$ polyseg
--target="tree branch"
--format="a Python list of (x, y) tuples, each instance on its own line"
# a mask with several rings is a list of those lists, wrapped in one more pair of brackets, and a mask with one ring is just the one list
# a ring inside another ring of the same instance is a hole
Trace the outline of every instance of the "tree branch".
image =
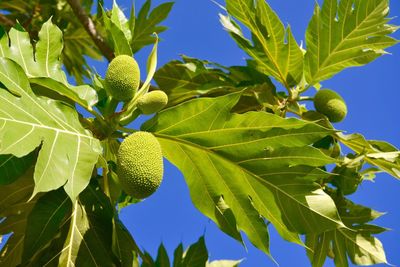
[(82, 7), (80, 1), (78, 0), (67, 0), (68, 3), (71, 7), (74, 13), (80, 21), (83, 26), (89, 35), (101, 52), (107, 59), (109, 61), (111, 61), (115, 56), (113, 52), (110, 47), (106, 44), (104, 40), (97, 31), (93, 21), (92, 20)]
[(8, 27), (11, 27), (15, 25), (15, 22), (6, 17), (5, 15), (0, 13), (0, 24)]

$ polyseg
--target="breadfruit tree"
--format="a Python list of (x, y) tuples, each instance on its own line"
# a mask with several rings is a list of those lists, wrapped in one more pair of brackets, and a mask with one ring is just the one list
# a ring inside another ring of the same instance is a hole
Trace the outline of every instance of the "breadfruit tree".
[[(335, 266), (387, 264), (386, 254), (378, 235), (388, 229), (372, 222), (383, 214), (354, 201), (352, 195), (367, 181), (382, 171), (400, 180), (400, 150), (385, 141), (369, 140), (360, 134), (347, 132), (335, 123), (343, 120), (352, 111), (336, 88), (325, 89), (325, 82), (347, 68), (364, 65), (389, 52), (385, 50), (398, 42), (392, 35), (399, 27), (390, 24), (389, 0), (327, 0), (316, 2), (302, 44), (294, 36), (290, 27), (286, 27), (266, 0), (227, 0), (221, 4), (220, 22), (247, 57), (242, 66), (228, 66), (186, 56), (157, 67), (159, 37), (167, 28), (162, 25), (174, 5), (167, 1), (152, 9), (150, 0), (146, 0), (138, 11), (132, 5), (129, 17), (125, 8), (99, 0), (0, 1), (0, 239), (1, 243), (0, 266), (232, 266), (247, 265), (245, 260), (210, 260), (204, 236), (186, 248), (179, 243), (173, 253), (161, 243), (157, 256), (146, 252), (124, 225), (119, 214), (125, 207), (139, 205), (143, 198), (150, 202), (163, 180), (172, 179), (163, 169), (166, 162), (174, 164), (184, 176), (194, 206), (234, 242), (255, 247), (270, 257), (272, 261), (259, 262), (260, 267), (275, 262), (270, 247), (270, 229), (274, 228), (283, 239), (303, 247), (311, 266), (323, 266), (329, 257)], [(106, 71), (100, 75), (91, 66), (93, 60), (102, 60)], [(148, 53), (147, 65), (136, 59), (139, 53)], [(351, 89), (363, 91), (354, 84)]]

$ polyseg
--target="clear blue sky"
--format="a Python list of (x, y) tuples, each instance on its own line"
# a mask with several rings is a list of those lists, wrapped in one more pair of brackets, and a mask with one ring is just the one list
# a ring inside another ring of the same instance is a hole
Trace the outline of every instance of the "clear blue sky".
[[(175, 247), (181, 242), (186, 246), (194, 242), (204, 233), (211, 258), (245, 259), (241, 266), (245, 267), (276, 266), (270, 259), (247, 242), (247, 251), (238, 243), (218, 230), (214, 223), (209, 220), (196, 210), (191, 203), (188, 190), (183, 177), (175, 167), (166, 162), (164, 180), (162, 186), (154, 195), (143, 202), (123, 209), (121, 215), (122, 219), (140, 246), (155, 255), (160, 241), (165, 244), (170, 255)], [(328, 81), (321, 83), (325, 87), (335, 89), (344, 97), (348, 104), (349, 113), (345, 121), (335, 126), (350, 133), (358, 132), (363, 134), (369, 139), (385, 140), (400, 148), (399, 92), (400, 58), (400, 45), (388, 50), (393, 54), (382, 57), (365, 67), (348, 69)], [(159, 67), (182, 54), (216, 62), (226, 65), (244, 65), (246, 56), (236, 45), (219, 24), (218, 15), (222, 10), (209, 0), (177, 0), (169, 19), (164, 23), (170, 29), (161, 35), (162, 41), (159, 46)], [(394, 229), (379, 236), (385, 247), (389, 262), (395, 265), (400, 265), (400, 210), (398, 206), (398, 192), (400, 192), (400, 181), (382, 173), (376, 179), (375, 183), (364, 182), (357, 193), (351, 197), (353, 201), (389, 213), (376, 221), (379, 225)], [(290, 24), (298, 42), (304, 39), (304, 33), (313, 11), (314, 0), (267, 0), (277, 12), (285, 24)], [(309, 262), (302, 247), (284, 241), (271, 229), (271, 252), (281, 267), (310, 266)], [(391, 17), (400, 16), (400, 1), (391, 0)], [(149, 49), (145, 49), (136, 56), (144, 72), (145, 64)], [(94, 64), (95, 68), (103, 75), (105, 69), (105, 64)], [(129, 9), (130, 1), (119, 1), (120, 6)], [(166, 1), (153, 1), (153, 6)], [(137, 0), (137, 8), (145, 1)], [(329, 259), (325, 266), (334, 266)], [(400, 19), (394, 19), (393, 23), (400, 24)], [(395, 34), (399, 39), (400, 34)]]
[[(181, 242), (186, 246), (196, 241), (204, 233), (211, 259), (243, 259), (242, 267), (276, 266), (267, 256), (253, 247), (246, 239), (247, 251), (237, 242), (220, 231), (215, 224), (195, 209), (191, 203), (188, 190), (183, 177), (175, 167), (165, 161), (165, 173), (164, 180), (160, 188), (153, 196), (138, 204), (129, 206), (121, 211), (122, 219), (140, 247), (155, 255), (159, 244), (163, 242), (171, 257), (174, 248)], [(345, 121), (335, 126), (350, 133), (358, 132), (363, 134), (369, 139), (385, 140), (400, 148), (399, 94), (400, 90), (398, 79), (400, 75), (400, 45), (388, 50), (393, 54), (382, 57), (365, 67), (348, 69), (322, 85), (337, 90), (345, 99), (348, 104), (349, 113)], [(244, 65), (246, 56), (236, 45), (219, 23), (218, 13), (223, 11), (210, 0), (176, 0), (176, 4), (165, 24), (170, 29), (159, 36), (164, 40), (159, 44), (159, 67), (182, 54), (212, 61), (227, 65)], [(378, 235), (386, 250), (389, 262), (395, 265), (400, 265), (400, 211), (398, 197), (400, 190), (400, 181), (382, 173), (376, 179), (375, 183), (364, 182), (357, 193), (351, 197), (352, 201), (389, 213), (375, 221), (380, 225), (394, 230)], [(304, 33), (313, 10), (314, 0), (267, 0), (277, 12), (285, 24), (290, 24), (298, 42), (304, 39)], [(310, 265), (303, 248), (282, 240), (271, 227), (271, 252), (281, 267), (301, 267)], [(149, 49), (145, 49), (136, 56), (144, 73)], [(391, 17), (400, 16), (400, 1), (391, 0)], [(103, 62), (92, 62), (93, 66), (103, 76), (107, 65)], [(132, 1), (119, 0), (118, 4), (128, 11)], [(137, 9), (145, 0), (136, 0)], [(153, 0), (153, 6), (166, 1)], [(400, 19), (394, 19), (393, 24), (400, 24)], [(328, 261), (325, 266), (333, 266), (332, 262)], [(400, 40), (400, 32), (394, 35)], [(138, 121), (134, 126), (139, 127)]]

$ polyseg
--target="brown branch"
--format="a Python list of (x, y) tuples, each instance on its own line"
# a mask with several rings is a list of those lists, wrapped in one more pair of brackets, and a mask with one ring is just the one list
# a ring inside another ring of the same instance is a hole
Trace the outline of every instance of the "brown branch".
[(71, 7), (74, 13), (77, 17), (91, 38), (95, 44), (99, 49), (103, 55), (107, 58), (108, 61), (111, 61), (115, 56), (112, 50), (111, 49), (105, 42), (101, 35), (97, 31), (93, 21), (81, 6), (80, 0), (67, 0), (68, 3)]
[(6, 17), (5, 15), (0, 13), (0, 24), (8, 27), (11, 27), (15, 25), (15, 22)]

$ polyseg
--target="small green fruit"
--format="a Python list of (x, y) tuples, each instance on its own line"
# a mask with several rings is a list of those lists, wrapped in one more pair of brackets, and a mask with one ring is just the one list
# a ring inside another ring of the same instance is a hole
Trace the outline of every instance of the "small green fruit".
[(138, 65), (135, 59), (130, 56), (124, 55), (119, 55), (113, 59), (110, 63), (106, 72), (105, 79), (107, 89), (113, 98), (120, 101), (129, 101), (136, 93), (140, 84), (140, 70)]
[(346, 117), (347, 113), (347, 107), (345, 102), (343, 98), (339, 94), (332, 90), (328, 89), (323, 89), (318, 91), (314, 97), (314, 104), (315, 108), (319, 113), (323, 114), (328, 117), (329, 121), (334, 122), (340, 122)]
[(145, 94), (138, 99), (137, 106), (141, 111), (143, 114), (147, 115), (155, 113), (159, 111), (167, 105), (168, 101), (168, 97), (164, 91), (159, 90), (155, 90)]
[(127, 137), (120, 145), (117, 155), (117, 170), (120, 183), (124, 191), (128, 194), (138, 199), (142, 199), (147, 197), (154, 193), (159, 187), (162, 181), (163, 175), (163, 160), (161, 147), (154, 135), (148, 132), (139, 131)]

